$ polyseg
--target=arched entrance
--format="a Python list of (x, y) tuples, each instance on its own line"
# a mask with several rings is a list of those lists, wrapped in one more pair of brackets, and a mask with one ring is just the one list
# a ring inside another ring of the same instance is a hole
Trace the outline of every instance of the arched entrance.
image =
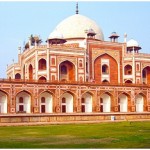
[(44, 92), (40, 95), (39, 99), (40, 109), (40, 113), (52, 113), (53, 111), (53, 99), (52, 95), (48, 92)]
[(106, 93), (104, 93), (100, 98), (100, 106), (101, 112), (110, 112), (111, 104), (111, 99), (110, 95), (109, 95)]
[[(99, 56), (95, 59), (94, 64), (94, 71), (93, 69), (94, 78), (95, 82), (103, 82), (101, 81), (106, 80), (113, 84), (114, 84), (118, 83), (118, 64), (116, 60), (117, 59), (115, 59), (111, 56), (110, 55), (105, 53), (105, 54)], [(93, 64), (90, 64), (90, 68), (93, 68), (92, 65)]]
[(69, 61), (66, 61), (62, 62), (59, 66), (59, 77), (61, 81), (75, 81), (75, 67), (73, 63)]
[(64, 113), (72, 113), (73, 111), (73, 95), (67, 92), (65, 93), (61, 96), (61, 112)]
[(144, 84), (150, 84), (150, 67), (149, 66), (145, 67), (142, 71), (142, 80)]
[(127, 112), (128, 108), (128, 98), (125, 94), (121, 94), (120, 96), (119, 94), (118, 103), (119, 111), (122, 112)]
[(39, 70), (46, 70), (46, 60), (42, 58), (42, 59), (39, 60), (38, 64)]
[(24, 91), (20, 92), (18, 95), (17, 93), (16, 100), (16, 112), (20, 112), (29, 113), (31, 112), (31, 98), (30, 94), (27, 93), (29, 92)]
[(39, 81), (46, 82), (46, 78), (43, 76), (42, 75), (39, 79)]
[(125, 75), (131, 75), (132, 73), (132, 66), (131, 65), (127, 65), (124, 67), (124, 71)]
[(15, 79), (21, 79), (21, 75), (18, 73), (16, 74), (15, 75)]
[(7, 96), (4, 92), (0, 91), (0, 113), (7, 113)]
[(135, 98), (135, 102), (136, 112), (143, 112), (144, 108), (144, 100), (142, 99), (144, 99), (142, 95), (138, 94)]
[(88, 93), (86, 93), (82, 96), (81, 101), (81, 111), (84, 112), (88, 113), (92, 112), (92, 95)]

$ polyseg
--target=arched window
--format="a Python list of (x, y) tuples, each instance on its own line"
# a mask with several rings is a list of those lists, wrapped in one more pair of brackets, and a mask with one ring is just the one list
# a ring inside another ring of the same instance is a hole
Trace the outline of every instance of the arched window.
[(18, 73), (15, 75), (15, 79), (21, 79), (21, 75)]
[(106, 64), (102, 66), (102, 74), (108, 74), (109, 73), (108, 66)]
[(140, 69), (139, 64), (137, 64), (137, 71), (141, 70)]
[(24, 104), (23, 97), (19, 97), (19, 111), (24, 111), (24, 107), (23, 102)]
[(62, 99), (62, 103), (66, 103), (66, 98), (63, 97)]
[(55, 75), (52, 75), (52, 81), (55, 81)]
[(85, 103), (85, 98), (82, 98), (81, 101), (81, 103)]
[(100, 98), (100, 103), (103, 103), (103, 98)]
[(23, 97), (19, 97), (19, 103), (23, 103)]
[(52, 61), (52, 65), (55, 65), (55, 58), (52, 58), (51, 61)]
[(29, 66), (29, 80), (32, 80), (33, 78), (33, 68), (31, 64)]
[(82, 68), (84, 66), (82, 64), (82, 60), (79, 60), (79, 67)]
[(44, 59), (40, 59), (38, 64), (39, 66), (39, 70), (46, 70), (46, 60)]
[(125, 75), (131, 75), (132, 73), (132, 66), (130, 65), (126, 65), (124, 69)]
[(64, 65), (62, 65), (61, 68), (61, 74), (67, 74), (67, 67)]
[(45, 103), (45, 97), (41, 97), (41, 103)]

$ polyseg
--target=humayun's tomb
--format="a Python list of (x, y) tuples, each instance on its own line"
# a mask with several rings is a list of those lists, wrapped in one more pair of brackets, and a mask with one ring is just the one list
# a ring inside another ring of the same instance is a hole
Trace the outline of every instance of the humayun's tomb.
[(124, 35), (124, 40), (122, 43), (118, 42), (119, 35), (114, 31), (110, 36), (110, 41), (104, 41), (104, 36), (101, 28), (96, 23), (96, 22), (85, 16), (79, 14), (77, 5), (75, 14), (67, 18), (58, 24), (54, 30), (45, 41), (46, 41), (44, 45), (39, 36), (31, 35), (28, 40), (23, 49), (19, 46), (18, 51), (18, 62), (7, 66), (7, 79), (0, 79), (0, 122), (51, 122), (74, 121), (93, 121), (110, 120), (111, 116), (115, 116), (116, 120), (133, 119), (150, 119), (150, 54), (141, 53), (141, 48), (136, 40), (131, 39), (127, 42), (127, 34)]

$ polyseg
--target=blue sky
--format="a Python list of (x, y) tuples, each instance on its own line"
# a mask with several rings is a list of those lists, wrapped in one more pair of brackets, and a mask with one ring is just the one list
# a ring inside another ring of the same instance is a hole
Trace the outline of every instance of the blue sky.
[[(2, 2), (1, 0), (0, 5), (0, 78), (6, 78), (6, 68), (7, 64), (11, 64), (13, 58), (17, 63), (18, 59), (18, 46), (23, 47), (23, 43), (28, 40), (28, 37), (32, 34), (40, 35), (40, 36), (44, 42), (60, 21), (70, 16), (75, 14), (76, 2), (74, 1), (58, 1), (54, 2), (50, 1), (44, 2)], [(113, 2), (91, 1), (79, 1), (79, 13), (88, 17), (96, 21), (103, 31), (105, 40), (108, 41), (108, 38), (112, 31), (116, 31), (120, 35), (119, 42), (123, 42), (123, 36), (126, 31), (127, 35), (128, 35), (127, 40), (133, 39), (137, 40), (142, 48), (141, 53), (150, 53), (150, 2), (118, 2)]]

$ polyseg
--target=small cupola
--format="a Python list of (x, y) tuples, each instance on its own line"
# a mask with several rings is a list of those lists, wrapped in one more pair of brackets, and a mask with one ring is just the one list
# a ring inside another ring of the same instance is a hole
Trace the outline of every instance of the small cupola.
[(118, 38), (119, 36), (116, 32), (112, 32), (111, 36), (109, 37), (111, 42), (118, 42)]
[(95, 31), (91, 28), (90, 27), (87, 31), (87, 36), (88, 38), (92, 38), (95, 39), (95, 35), (96, 35)]
[(132, 51), (136, 53), (138, 53), (141, 48), (138, 43), (138, 42), (132, 39), (128, 41), (127, 44), (127, 52), (131, 52)]
[(58, 45), (56, 44), (62, 44), (66, 42), (66, 41), (63, 37), (63, 35), (56, 30), (55, 30), (49, 35), (48, 40), (49, 44), (53, 45), (54, 44)]

